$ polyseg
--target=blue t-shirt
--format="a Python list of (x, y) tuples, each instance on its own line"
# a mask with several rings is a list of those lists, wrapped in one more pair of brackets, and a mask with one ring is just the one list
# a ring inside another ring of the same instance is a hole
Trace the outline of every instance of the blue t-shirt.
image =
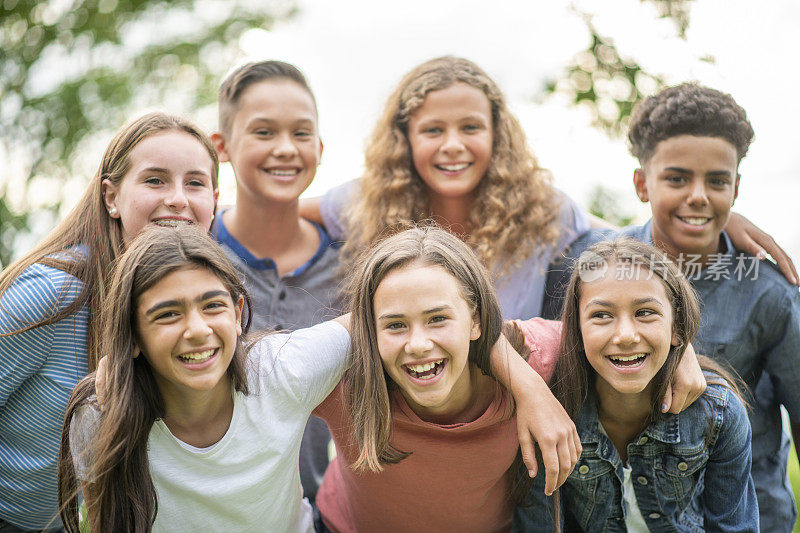
[[(87, 343), (88, 302), (76, 312), (53, 324), (46, 325), (8, 336), (0, 336), (0, 518), (21, 528), (34, 529), (60, 526), (57, 501), (57, 466), (64, 414), (72, 389), (88, 372)], [(36, 263), (26, 269), (0, 297), (0, 334), (12, 332), (48, 317), (70, 305), (79, 295), (83, 287), (82, 282), (60, 270)]]

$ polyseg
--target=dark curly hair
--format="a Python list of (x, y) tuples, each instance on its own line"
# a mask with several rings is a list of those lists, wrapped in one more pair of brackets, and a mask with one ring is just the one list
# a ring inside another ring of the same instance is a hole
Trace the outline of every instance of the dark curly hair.
[(628, 135), (630, 151), (643, 165), (652, 157), (659, 142), (680, 135), (689, 135), (721, 138), (730, 142), (737, 150), (738, 162), (744, 157), (754, 137), (754, 132), (744, 109), (737, 104), (731, 95), (694, 83), (686, 83), (666, 88), (657, 94), (644, 99), (633, 111)]

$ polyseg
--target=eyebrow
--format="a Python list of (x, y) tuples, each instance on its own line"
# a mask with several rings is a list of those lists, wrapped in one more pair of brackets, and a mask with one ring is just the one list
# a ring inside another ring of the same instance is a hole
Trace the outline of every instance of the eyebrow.
[[(280, 122), (275, 119), (267, 117), (254, 117), (249, 121), (247, 125), (252, 126), (261, 123), (272, 124)], [(300, 118), (296, 120), (295, 119), (294, 124), (308, 124), (313, 125), (315, 121), (311, 118)]]
[[(663, 306), (660, 301), (655, 298), (649, 297), (635, 299), (633, 302), (634, 305), (652, 304), (656, 304), (660, 307), (664, 307)], [(596, 305), (604, 307), (614, 307), (614, 304), (608, 301), (599, 299), (594, 299), (589, 301), (587, 305)]]
[[(150, 315), (164, 308), (179, 306), (186, 303), (186, 299), (173, 299), (171, 300), (165, 300), (157, 303), (150, 308), (145, 313), (145, 315)], [(220, 290), (212, 290), (204, 293), (194, 300), (198, 302), (204, 301), (216, 297), (229, 295), (228, 291)]]
[[(667, 167), (663, 170), (667, 171), (676, 172), (687, 174), (693, 173), (688, 169), (681, 167)], [(724, 176), (728, 177), (732, 174), (728, 171), (724, 170), (713, 170), (715, 171), (710, 171), (705, 174), (707, 175), (720, 176)]]
[[(168, 175), (170, 172), (169, 170), (161, 167), (148, 167), (139, 171), (139, 174), (150, 174), (155, 173)], [(211, 175), (207, 171), (200, 169), (194, 169), (186, 172), (186, 174), (193, 175), (200, 175), (207, 176)]]
[[(433, 314), (447, 310), (453, 309), (448, 305), (442, 305), (432, 308), (423, 311), (422, 314)], [(378, 317), (378, 320), (387, 319), (392, 319), (401, 318), (406, 315), (402, 313), (386, 313)]]

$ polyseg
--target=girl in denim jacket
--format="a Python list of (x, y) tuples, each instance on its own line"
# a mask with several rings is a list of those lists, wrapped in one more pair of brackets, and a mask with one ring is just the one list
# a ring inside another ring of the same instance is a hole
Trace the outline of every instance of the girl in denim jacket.
[[(758, 509), (751, 475), (751, 431), (741, 393), (732, 376), (710, 359), (698, 356), (709, 385), (701, 399), (679, 415), (661, 414), (659, 402), (684, 350), (697, 332), (700, 314), (694, 290), (671, 261), (654, 247), (627, 238), (599, 243), (581, 255), (569, 283), (562, 317), (563, 327), (559, 358), (551, 388), (576, 422), (583, 449), (581, 459), (561, 490), (561, 509), (549, 514), (541, 504), (517, 509), (514, 529), (522, 531), (540, 530), (553, 522), (553, 514), (561, 515), (566, 531), (758, 531)], [(534, 487), (530, 497), (541, 498), (541, 488)]]

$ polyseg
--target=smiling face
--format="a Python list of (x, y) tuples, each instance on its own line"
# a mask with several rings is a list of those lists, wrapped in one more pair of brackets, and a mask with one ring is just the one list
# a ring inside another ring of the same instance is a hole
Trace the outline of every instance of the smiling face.
[(737, 196), (739, 177), (737, 172), (738, 160), (736, 149), (731, 143), (721, 138), (683, 135), (660, 141), (648, 163), (634, 173), (634, 183), (641, 201), (650, 201), (652, 208), (652, 235), (654, 242), (672, 257), (677, 258), (682, 254), (700, 254), (703, 265), (708, 263), (708, 255), (719, 252), (719, 237), (729, 217), (731, 208)]
[(648, 391), (653, 378), (664, 365), (672, 345), (678, 345), (677, 336), (672, 333), (672, 308), (662, 280), (646, 268), (623, 263), (612, 262), (604, 275), (593, 281), (582, 282), (580, 287), (579, 312), (580, 329), (587, 359), (596, 372), (598, 392), (607, 386), (622, 394), (636, 394)]
[(429, 92), (422, 105), (411, 114), (408, 125), (408, 138), (411, 149), (414, 166), (433, 197), (470, 199), (487, 170), (491, 161), (493, 145), (493, 129), (491, 105), (485, 94), (480, 90), (464, 83), (457, 83), (447, 88)]
[(376, 325), (378, 349), (385, 371), (398, 386), (409, 405), (421, 418), (440, 418), (452, 413), (463, 412), (473, 397), (470, 374), (472, 365), (468, 360), (470, 341), (480, 338), (481, 330), (474, 312), (463, 297), (457, 280), (442, 267), (413, 263), (392, 271), (383, 278), (375, 292), (373, 303)]
[(123, 230), (123, 239), (128, 245), (149, 222), (167, 225), (186, 223), (197, 224), (206, 231), (210, 228), (217, 193), (212, 184), (212, 159), (204, 146), (190, 134), (174, 130), (169, 130), (146, 137), (131, 150), (129, 168), (119, 182), (113, 183), (108, 178), (103, 181), (103, 198), (112, 218), (120, 219)]
[(136, 330), (137, 346), (152, 368), (157, 384), (166, 401), (180, 399), (197, 392), (224, 393), (230, 390), (230, 381), (227, 377), (227, 371), (235, 350), (238, 336), (241, 332), (241, 317), (243, 301), (234, 302), (220, 279), (207, 269), (187, 267), (171, 272), (140, 295), (136, 312)]
[(221, 160), (230, 162), (235, 172), (237, 183), (237, 203), (246, 202), (262, 205), (265, 201), (281, 203), (294, 202), (313, 180), (323, 150), (317, 127), (317, 112), (311, 94), (296, 82), (286, 79), (275, 79), (251, 84), (242, 94), (228, 134), (217, 133), (212, 136)]

